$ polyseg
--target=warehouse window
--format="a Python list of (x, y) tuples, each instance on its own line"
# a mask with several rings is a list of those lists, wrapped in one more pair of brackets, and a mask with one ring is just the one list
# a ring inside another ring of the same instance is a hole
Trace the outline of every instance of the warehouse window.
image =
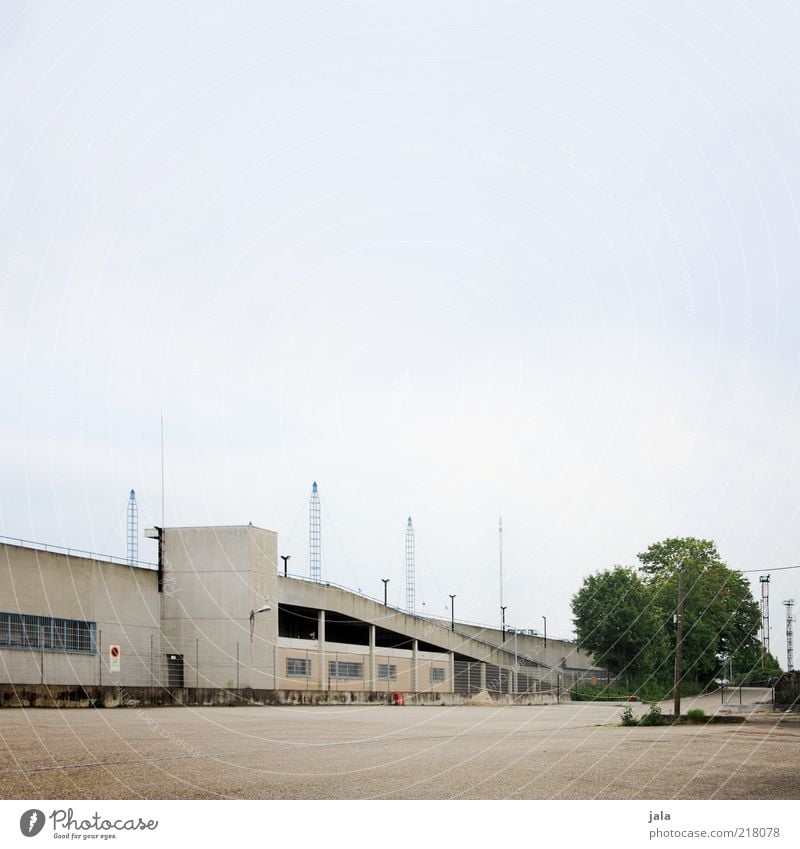
[(431, 666), (430, 669), (430, 683), (443, 683), (445, 680), (445, 672), (444, 668)]
[(397, 680), (397, 666), (393, 664), (379, 664), (378, 669), (378, 678), (381, 680)]
[(75, 653), (95, 653), (95, 623), (61, 618), (30, 615), (26, 614), (0, 612), (0, 647), (7, 648), (42, 649), (53, 651)]
[(330, 679), (363, 679), (363, 663), (339, 661), (331, 661), (329, 664), (329, 675)]
[(309, 677), (311, 674), (311, 664), (309, 659), (303, 658), (287, 658), (286, 663), (286, 673), (288, 677)]

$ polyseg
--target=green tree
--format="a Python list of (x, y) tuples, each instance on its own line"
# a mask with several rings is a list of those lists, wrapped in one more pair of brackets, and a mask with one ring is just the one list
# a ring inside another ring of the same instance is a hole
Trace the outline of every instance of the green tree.
[(634, 570), (617, 565), (613, 570), (597, 573), (586, 578), (582, 586), (572, 599), (573, 620), (575, 624), (579, 647), (589, 652), (597, 663), (626, 678), (652, 677), (653, 671), (661, 669), (661, 661), (668, 650), (665, 641), (662, 610), (652, 603), (647, 587)]
[(731, 658), (734, 668), (740, 668), (759, 645), (757, 638), (760, 613), (746, 580), (740, 573), (730, 569), (721, 559), (713, 541), (690, 538), (672, 538), (652, 545), (644, 552), (638, 555), (652, 602), (665, 612), (663, 627), (669, 637), (670, 653), (666, 663), (673, 664), (675, 636), (674, 614), (677, 609), (679, 572), (684, 571), (686, 593), (685, 597), (682, 660), (683, 679), (705, 684), (722, 673)]

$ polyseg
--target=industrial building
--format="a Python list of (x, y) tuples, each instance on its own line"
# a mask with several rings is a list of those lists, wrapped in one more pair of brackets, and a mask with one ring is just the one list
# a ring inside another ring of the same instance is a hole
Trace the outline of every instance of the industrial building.
[(218, 703), (227, 696), (269, 702), (268, 693), (281, 694), (281, 701), (295, 701), (304, 693), (321, 701), (334, 692), (356, 700), (370, 695), (417, 694), (430, 700), (468, 698), (482, 692), (504, 701), (526, 698), (554, 699), (579, 677), (599, 674), (573, 643), (550, 639), (544, 654), (541, 638), (423, 617), (321, 580), (318, 570), (311, 578), (288, 575), (278, 564), (277, 533), (249, 525), (226, 527), (172, 527), (147, 532), (158, 540), (158, 564), (104, 557), (5, 540), (0, 547), (0, 704), (16, 704), (22, 687), (71, 688), (76, 692), (108, 687), (139, 694), (145, 689), (168, 694), (172, 701)]

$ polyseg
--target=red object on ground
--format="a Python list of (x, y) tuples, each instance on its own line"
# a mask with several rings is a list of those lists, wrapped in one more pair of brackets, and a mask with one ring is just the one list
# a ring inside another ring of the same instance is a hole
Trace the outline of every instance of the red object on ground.
[(405, 706), (405, 698), (404, 693), (394, 692), (392, 695), (392, 703), (396, 705)]
[(635, 694), (631, 694), (633, 695), (630, 695), (628, 701), (631, 702), (638, 702), (638, 698)]

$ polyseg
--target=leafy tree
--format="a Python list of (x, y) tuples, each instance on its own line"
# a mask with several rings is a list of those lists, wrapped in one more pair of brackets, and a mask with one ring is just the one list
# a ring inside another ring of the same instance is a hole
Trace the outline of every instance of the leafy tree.
[(581, 588), (572, 599), (572, 607), (579, 647), (588, 651), (599, 665), (607, 667), (614, 673), (634, 678), (650, 674), (667, 651), (662, 625), (664, 616), (662, 611), (651, 603), (646, 586), (633, 569), (617, 566), (612, 571), (599, 572), (586, 578)]
[(662, 623), (669, 638), (670, 649), (666, 664), (673, 665), (675, 636), (674, 615), (678, 605), (679, 570), (684, 570), (685, 585), (684, 624), (682, 656), (683, 679), (705, 683), (717, 676), (727, 659), (732, 658), (734, 668), (740, 668), (759, 645), (757, 638), (760, 616), (758, 605), (752, 597), (748, 583), (741, 573), (730, 570), (721, 559), (713, 541), (690, 538), (672, 538), (652, 545), (638, 556), (647, 579), (647, 587), (653, 602), (667, 613)]

